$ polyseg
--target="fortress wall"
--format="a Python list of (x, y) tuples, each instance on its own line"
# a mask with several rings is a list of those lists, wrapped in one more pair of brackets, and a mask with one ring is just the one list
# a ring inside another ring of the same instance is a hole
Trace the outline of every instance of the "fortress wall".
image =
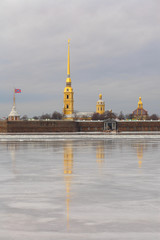
[[(104, 130), (104, 122), (102, 121), (72, 121), (54, 120), (52, 121), (0, 121), (0, 132), (3, 133), (7, 133), (5, 132), (11, 133), (40, 132), (103, 132)], [(137, 131), (160, 131), (160, 121), (118, 121), (117, 124), (117, 131), (121, 132), (132, 131), (132, 132)]]
[(104, 128), (104, 122), (102, 121), (81, 121), (83, 122), (78, 122), (79, 126), (79, 131), (82, 132), (103, 132)]
[(137, 131), (160, 131), (160, 122), (158, 121), (137, 121), (133, 122), (135, 121), (128, 122), (130, 121), (124, 122), (126, 121), (122, 122), (124, 121), (120, 122), (121, 121), (117, 122), (117, 129), (119, 132), (130, 131), (134, 131), (132, 132)]
[(95, 132), (97, 131), (102, 132), (104, 129), (104, 123), (99, 121), (84, 121), (80, 122), (76, 121), (69, 121), (65, 120), (65, 121), (58, 120), (52, 121), (8, 121), (7, 124), (7, 132), (13, 133), (20, 132), (80, 132)]
[(7, 131), (7, 121), (0, 121), (0, 132), (2, 133), (6, 133)]
[(53, 121), (8, 121), (7, 124), (7, 132), (14, 132), (12, 133), (21, 132), (74, 132), (78, 131), (77, 123), (73, 121), (60, 121), (57, 120)]

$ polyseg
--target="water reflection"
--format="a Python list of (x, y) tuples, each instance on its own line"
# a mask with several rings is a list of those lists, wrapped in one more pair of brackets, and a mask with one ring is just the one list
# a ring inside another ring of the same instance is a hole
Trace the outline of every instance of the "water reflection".
[(138, 144), (137, 147), (137, 155), (139, 168), (143, 167), (142, 166), (143, 155), (143, 151), (144, 147), (143, 144)]
[(105, 156), (105, 151), (104, 150), (105, 146), (105, 142), (103, 141), (99, 141), (96, 147), (96, 157), (98, 165), (99, 170), (101, 171), (103, 167)]
[(17, 174), (18, 173), (16, 167), (16, 152), (18, 148), (17, 144), (15, 143), (9, 143), (11, 144), (7, 144), (7, 149), (9, 152), (11, 157), (12, 163), (12, 170), (14, 174)]
[(144, 151), (148, 150), (147, 149), (147, 144), (146, 146), (145, 142), (140, 142), (135, 144), (134, 143), (134, 147), (135, 147), (137, 152), (138, 166), (140, 169), (142, 167), (143, 157)]
[(72, 180), (73, 164), (73, 143), (71, 142), (66, 142), (64, 146), (64, 178), (66, 186), (66, 201), (67, 217), (67, 228), (69, 228), (69, 215), (70, 199), (70, 189)]
[[(139, 139), (135, 140), (122, 139), (118, 140), (114, 139), (110, 140), (88, 140), (83, 141), (81, 140), (67, 141), (58, 141), (45, 143), (33, 142), (0, 143), (1, 158), (0, 179), (1, 186), (0, 191), (1, 214), (2, 216), (0, 220), (1, 229), (6, 235), (2, 239), (7, 239), (16, 232), (21, 237), (23, 233), (30, 238), (36, 235), (38, 239), (67, 239), (81, 239), (82, 235), (86, 235), (88, 239), (93, 239), (96, 235), (97, 239), (101, 239), (101, 233), (105, 233), (105, 240), (109, 233), (114, 232), (118, 233), (116, 239), (123, 239), (124, 234), (140, 231), (159, 232), (159, 217), (157, 213), (159, 192), (159, 176), (160, 166), (159, 162), (160, 146), (160, 141)], [(103, 175), (99, 175), (99, 171), (103, 170)], [(104, 166), (107, 158), (107, 168)], [(76, 160), (76, 164), (72, 162)], [(140, 169), (137, 171), (138, 165)]]

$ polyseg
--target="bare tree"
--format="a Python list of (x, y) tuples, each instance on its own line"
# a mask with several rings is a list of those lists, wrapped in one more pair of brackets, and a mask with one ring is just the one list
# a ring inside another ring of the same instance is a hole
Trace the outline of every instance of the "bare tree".
[(40, 117), (40, 119), (51, 119), (51, 115), (47, 113), (46, 114), (42, 114)]
[(23, 117), (21, 117), (21, 120), (28, 120), (28, 116), (27, 115), (23, 115)]
[(100, 118), (100, 114), (95, 112), (92, 116), (92, 120), (99, 120)]
[(133, 114), (131, 112), (130, 114), (126, 114), (125, 117), (125, 119), (133, 119)]
[(125, 118), (125, 117), (122, 111), (121, 110), (119, 115), (118, 116), (119, 121), (120, 120), (124, 120)]
[(56, 111), (54, 111), (51, 118), (54, 119), (58, 119), (58, 120), (62, 119), (62, 114)]
[(157, 114), (151, 114), (153, 115), (149, 116), (149, 120), (158, 120), (159, 118)]
[(36, 116), (34, 116), (33, 119), (37, 120), (41, 117)]

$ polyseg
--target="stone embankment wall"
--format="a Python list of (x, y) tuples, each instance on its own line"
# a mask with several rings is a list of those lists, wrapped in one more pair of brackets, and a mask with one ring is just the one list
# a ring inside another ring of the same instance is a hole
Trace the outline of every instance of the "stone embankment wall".
[(5, 121), (0, 121), (0, 132), (2, 133), (6, 133), (7, 131), (7, 122)]
[(160, 121), (126, 121), (122, 122), (124, 121), (121, 121), (117, 122), (117, 130), (120, 132), (133, 131), (131, 132), (138, 131), (160, 131)]
[(73, 121), (8, 121), (7, 124), (7, 132), (11, 133), (22, 132), (75, 132), (78, 130), (77, 125), (77, 123)]
[[(3, 133), (18, 133), (29, 132), (27, 133), (34, 132), (103, 132), (104, 130), (104, 122), (102, 121), (72, 121), (54, 120), (52, 121), (0, 121), (0, 132)], [(131, 132), (138, 131), (160, 131), (160, 121), (118, 121), (117, 123), (116, 121), (117, 127), (117, 131), (120, 132), (133, 131)]]
[(102, 121), (81, 121), (76, 123), (78, 123), (78, 130), (81, 132), (103, 132), (104, 130), (104, 122)]
[(63, 121), (59, 120), (55, 121), (54, 120), (52, 121), (8, 121), (6, 124), (7, 128), (6, 132), (12, 133), (21, 132), (98, 132), (103, 132), (104, 128), (104, 122), (98, 121), (66, 121), (68, 120)]

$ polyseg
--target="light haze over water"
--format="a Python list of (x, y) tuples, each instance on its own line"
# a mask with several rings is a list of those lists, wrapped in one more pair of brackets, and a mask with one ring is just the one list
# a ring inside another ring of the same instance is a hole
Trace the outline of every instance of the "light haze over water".
[(69, 240), (92, 239), (96, 240), (110, 239), (117, 240), (126, 239), (143, 240), (160, 239), (160, 146), (160, 139), (140, 139), (135, 139), (80, 140), (61, 140), (49, 142), (0, 142), (0, 201), (0, 239), (7, 240), (43, 240), (54, 239), (58, 240), (65, 239)]

